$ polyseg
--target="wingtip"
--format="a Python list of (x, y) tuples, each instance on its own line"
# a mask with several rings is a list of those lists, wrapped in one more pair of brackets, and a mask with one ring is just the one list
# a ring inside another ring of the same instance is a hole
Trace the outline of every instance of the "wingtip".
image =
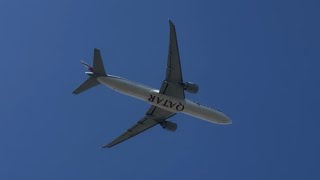
[(76, 95), (79, 94), (75, 91), (73, 91), (72, 94)]
[(108, 144), (106, 145), (104, 145), (100, 147), (100, 149), (104, 149), (112, 147)]
[(174, 26), (174, 25), (173, 21), (169, 18), (168, 17), (169, 24), (173, 26)]

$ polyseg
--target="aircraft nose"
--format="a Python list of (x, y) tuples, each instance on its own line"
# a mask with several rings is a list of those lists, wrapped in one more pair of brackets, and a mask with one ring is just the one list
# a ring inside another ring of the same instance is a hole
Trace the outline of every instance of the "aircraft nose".
[(232, 124), (232, 120), (227, 116), (225, 114), (221, 121), (221, 124), (226, 124), (224, 125)]
[(229, 118), (228, 117), (226, 125), (227, 124), (232, 124), (232, 120)]

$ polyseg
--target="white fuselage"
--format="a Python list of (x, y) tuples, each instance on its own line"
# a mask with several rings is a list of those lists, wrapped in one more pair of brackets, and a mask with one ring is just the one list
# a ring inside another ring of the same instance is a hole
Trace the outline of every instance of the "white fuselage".
[(162, 109), (175, 113), (183, 113), (212, 123), (223, 124), (230, 124), (231, 120), (225, 115), (221, 112), (217, 110), (211, 108), (191, 101), (186, 99), (180, 99), (162, 94), (159, 93), (159, 90), (137, 83), (128, 80), (117, 76), (107, 75), (109, 76), (105, 76), (97, 77), (97, 80), (101, 83), (116, 91), (142, 100)]

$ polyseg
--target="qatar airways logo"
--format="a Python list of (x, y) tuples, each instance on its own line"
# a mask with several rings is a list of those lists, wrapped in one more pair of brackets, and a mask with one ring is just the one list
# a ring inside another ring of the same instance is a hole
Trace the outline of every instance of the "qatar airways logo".
[(183, 111), (185, 107), (184, 106), (181, 102), (173, 102), (169, 100), (155, 96), (151, 94), (150, 95), (150, 96), (148, 100), (149, 101), (153, 103), (155, 103), (171, 109), (174, 109), (178, 111)]

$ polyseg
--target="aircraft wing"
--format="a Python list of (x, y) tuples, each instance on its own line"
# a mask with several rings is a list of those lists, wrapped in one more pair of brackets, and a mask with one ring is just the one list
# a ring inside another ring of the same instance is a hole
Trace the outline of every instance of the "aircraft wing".
[[(173, 23), (169, 19), (170, 29), (170, 36), (168, 57), (167, 64), (166, 73), (166, 77), (161, 86), (159, 93), (178, 98), (183, 99), (185, 98), (184, 90), (182, 85), (183, 81), (179, 53), (175, 27)], [(140, 120), (133, 126), (120, 136), (108, 144), (101, 148), (109, 148), (122, 142), (141, 133), (146, 130), (164, 121), (174, 115), (176, 114), (154, 106), (151, 106), (144, 117)]]
[(102, 148), (109, 148), (122, 142), (141, 133), (146, 130), (164, 121), (175, 114), (175, 113), (170, 112), (159, 108), (154, 106), (151, 106), (144, 117), (140, 120), (133, 126), (127, 130), (127, 131), (117, 138), (113, 140), (113, 141), (106, 145), (102, 146)]
[(169, 19), (170, 29), (170, 33), (169, 48), (167, 64), (166, 73), (166, 77), (160, 89), (160, 93), (175, 97), (177, 98), (184, 99), (185, 97), (183, 86), (181, 85), (183, 82), (182, 72), (181, 68), (179, 52), (176, 33), (175, 27), (173, 23)]

